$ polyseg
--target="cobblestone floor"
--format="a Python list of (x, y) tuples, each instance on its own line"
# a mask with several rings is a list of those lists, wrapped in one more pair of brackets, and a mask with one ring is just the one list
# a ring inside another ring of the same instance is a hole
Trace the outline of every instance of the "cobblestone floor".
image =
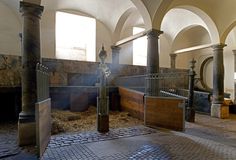
[(80, 143), (81, 144), (94, 142), (103, 141), (121, 138), (131, 137), (140, 135), (144, 135), (154, 133), (156, 132), (156, 130), (149, 128), (141, 126), (137, 126), (135, 127), (123, 128), (117, 129), (113, 129), (111, 130), (107, 133), (91, 132), (76, 134), (65, 134), (54, 136), (52, 136), (50, 142), (48, 146), (48, 148), (53, 148), (67, 146)]
[[(112, 129), (108, 134), (102, 134), (95, 132), (62, 134), (53, 136), (52, 135), (50, 143), (42, 158), (44, 160), (100, 160), (170, 160), (236, 160), (236, 115), (235, 115), (229, 119), (224, 120), (210, 117), (211, 116), (196, 114), (196, 123), (186, 123), (186, 132), (177, 132), (161, 129), (154, 129), (143, 126), (138, 126), (129, 128), (117, 129)], [(11, 160), (32, 160), (37, 159), (34, 154), (33, 156), (21, 151), (19, 155), (19, 149), (16, 145), (16, 130), (12, 130), (8, 132), (2, 132), (0, 128), (0, 156), (7, 152), (13, 155), (8, 157), (2, 156), (0, 159)], [(9, 146), (8, 152), (4, 146)]]
[(17, 146), (17, 142), (16, 137), (17, 136), (16, 131), (16, 127), (15, 123), (11, 123), (7, 124), (4, 123), (0, 125), (1, 126), (0, 129), (0, 159), (2, 159), (8, 156), (10, 156), (18, 154), (20, 152), (20, 148)]
[[(179, 132), (175, 132), (171, 131), (158, 129), (154, 130), (143, 126), (139, 126), (138, 129), (139, 130), (130, 128), (125, 130), (129, 130), (129, 134), (120, 138), (114, 138), (116, 134), (119, 135), (119, 129), (113, 130), (113, 134), (107, 136), (107, 137), (111, 136), (111, 138), (104, 139), (100, 141), (99, 138), (95, 141), (79, 141), (71, 144), (67, 146), (60, 145), (56, 146), (49, 146), (45, 153), (43, 157), (44, 160), (69, 159), (80, 159), (109, 160), (126, 160), (137, 159), (158, 160), (156, 159), (165, 160), (236, 160), (236, 148), (220, 143), (194, 136)], [(57, 138), (57, 143), (63, 142), (66, 140), (61, 138)], [(68, 138), (74, 139), (74, 135), (67, 135), (67, 139)], [(128, 135), (134, 131), (136, 136), (128, 136)], [(141, 131), (140, 133), (146, 132), (148, 134), (142, 134), (138, 135), (139, 131)], [(92, 135), (95, 133), (91, 133)]]

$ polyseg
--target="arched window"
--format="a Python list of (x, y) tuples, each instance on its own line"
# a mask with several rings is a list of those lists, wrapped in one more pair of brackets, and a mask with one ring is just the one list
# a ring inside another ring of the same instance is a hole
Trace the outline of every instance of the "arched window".
[[(140, 38), (139, 38), (133, 41), (133, 65), (137, 65), (146, 66), (147, 64), (147, 37), (145, 36)], [(133, 35), (134, 35), (141, 32), (145, 30), (144, 28), (137, 27), (133, 27)]]
[(82, 16), (77, 15), (58, 11), (57, 13), (56, 11), (56, 58), (61, 59), (75, 60), (84, 61), (96, 61), (96, 55), (95, 51), (96, 43), (96, 20), (93, 18)]

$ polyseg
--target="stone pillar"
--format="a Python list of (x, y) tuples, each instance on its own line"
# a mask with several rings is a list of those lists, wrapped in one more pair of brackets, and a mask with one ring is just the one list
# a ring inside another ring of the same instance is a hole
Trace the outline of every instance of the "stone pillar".
[(228, 106), (224, 106), (223, 104), (224, 98), (224, 73), (223, 54), (223, 48), (227, 45), (223, 44), (212, 45), (213, 51), (213, 99), (211, 109), (211, 116), (221, 118), (227, 118), (229, 115), (229, 110)]
[(234, 103), (236, 103), (236, 77), (235, 76), (236, 76), (235, 72), (236, 74), (236, 50), (233, 50), (234, 57)]
[(120, 50), (121, 48), (117, 46), (111, 46), (112, 52), (112, 64), (114, 65), (118, 65), (119, 63), (119, 58)]
[(154, 73), (158, 73), (159, 71), (159, 46), (158, 42), (159, 38), (159, 35), (163, 33), (163, 32), (158, 30), (152, 29), (147, 33), (147, 38), (148, 42), (147, 47), (147, 73), (149, 74)]
[(177, 54), (171, 53), (170, 56), (170, 66), (171, 64), (170, 68), (172, 69), (175, 69), (176, 67), (176, 60)]
[(20, 11), (23, 17), (23, 22), (22, 45), (22, 101), (22, 111), (19, 115), (18, 130), (18, 137), (19, 145), (24, 145), (35, 144), (36, 139), (35, 122), (35, 103), (37, 102), (36, 73), (36, 64), (41, 61), (40, 54), (40, 18), (43, 11), (43, 6), (20, 1)]
[(159, 35), (163, 33), (163, 32), (158, 30), (152, 29), (151, 30), (147, 32), (147, 38), (148, 42), (147, 47), (147, 78), (150, 80), (146, 81), (145, 88), (146, 95), (151, 96), (158, 96), (159, 92), (159, 85), (158, 81), (154, 82), (153, 83), (152, 78), (150, 74), (157, 73), (159, 73), (159, 46), (158, 42), (159, 38)]

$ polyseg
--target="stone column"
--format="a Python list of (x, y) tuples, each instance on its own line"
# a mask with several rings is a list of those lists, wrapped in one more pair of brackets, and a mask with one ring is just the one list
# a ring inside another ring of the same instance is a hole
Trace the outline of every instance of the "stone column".
[(224, 98), (224, 73), (223, 54), (223, 48), (227, 45), (223, 44), (212, 45), (213, 51), (213, 99), (211, 109), (211, 116), (221, 118), (227, 118), (229, 115), (229, 111), (228, 106), (224, 106), (223, 104)]
[(117, 46), (111, 46), (112, 52), (112, 64), (114, 65), (118, 65), (119, 63), (119, 58), (120, 50), (121, 48)]
[(148, 42), (147, 47), (147, 72), (148, 74), (155, 73), (159, 72), (159, 46), (158, 42), (159, 38), (159, 35), (163, 33), (162, 31), (156, 30), (155, 29), (151, 29), (147, 34), (147, 38)]
[(23, 17), (23, 22), (22, 45), (22, 101), (22, 111), (19, 115), (18, 130), (18, 135), (19, 145), (24, 145), (35, 144), (36, 139), (35, 126), (35, 103), (37, 102), (36, 73), (36, 64), (41, 61), (40, 54), (40, 18), (43, 11), (43, 6), (20, 1), (20, 11)]
[(234, 58), (234, 103), (236, 103), (236, 76), (235, 78), (236, 74), (235, 76), (236, 70), (236, 50), (233, 50)]
[(151, 80), (152, 81), (146, 81), (145, 88), (146, 95), (151, 96), (158, 96), (159, 92), (159, 86), (158, 82), (153, 82), (151, 79), (150, 74), (157, 73), (159, 73), (159, 46), (158, 42), (159, 38), (159, 35), (163, 33), (164, 32), (155, 29), (151, 29), (151, 30), (147, 32), (147, 38), (148, 42), (147, 47), (147, 78)]
[(170, 62), (171, 66), (170, 67), (171, 69), (175, 69), (176, 67), (176, 60), (177, 54), (171, 53), (170, 56)]

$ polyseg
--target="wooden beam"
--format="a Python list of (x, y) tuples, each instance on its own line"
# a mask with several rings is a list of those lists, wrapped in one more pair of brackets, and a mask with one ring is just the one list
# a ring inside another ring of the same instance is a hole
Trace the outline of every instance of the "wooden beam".
[(206, 45), (201, 45), (187, 48), (174, 51), (174, 54), (179, 54), (192, 51), (199, 50), (212, 47), (214, 44), (204, 44)]
[(134, 40), (144, 36), (146, 35), (148, 31), (145, 31), (141, 32), (137, 34), (131, 36), (123, 39), (115, 43), (114, 46), (119, 46)]

